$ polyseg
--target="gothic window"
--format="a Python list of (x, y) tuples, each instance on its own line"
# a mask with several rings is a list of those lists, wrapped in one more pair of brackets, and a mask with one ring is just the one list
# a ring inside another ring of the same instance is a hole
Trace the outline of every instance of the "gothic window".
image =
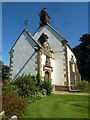
[(75, 66), (73, 62), (72, 65), (72, 71), (75, 72)]
[(75, 67), (74, 60), (73, 56), (71, 56), (70, 65), (70, 83), (71, 85), (75, 85)]
[(72, 55), (71, 60), (71, 69), (74, 73), (75, 72), (75, 68), (74, 59)]

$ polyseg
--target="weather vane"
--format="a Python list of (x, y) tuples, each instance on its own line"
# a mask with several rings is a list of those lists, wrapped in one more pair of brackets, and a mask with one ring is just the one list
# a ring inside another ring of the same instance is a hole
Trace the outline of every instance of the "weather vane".
[(27, 26), (28, 22), (28, 20), (26, 18), (24, 21), (25, 28)]

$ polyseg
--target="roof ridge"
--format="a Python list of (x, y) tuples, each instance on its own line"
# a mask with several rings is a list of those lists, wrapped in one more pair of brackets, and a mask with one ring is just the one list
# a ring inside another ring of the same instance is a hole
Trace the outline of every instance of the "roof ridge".
[(32, 34), (26, 29), (25, 28), (25, 33), (26, 31), (29, 35), (40, 48), (41, 46), (38, 42), (38, 41), (34, 39), (34, 35), (33, 37)]
[(61, 37), (67, 41), (65, 37), (64, 37), (55, 29), (48, 23), (46, 24), (51, 28)]
[(40, 48), (42, 47), (34, 38), (30, 32), (25, 28), (24, 29), (19, 36), (13, 45), (9, 52), (10, 53), (13, 48), (23, 33), (26, 32), (32, 39)]
[[(45, 25), (44, 26), (48, 26), (47, 25), (52, 29), (61, 37), (68, 42), (66, 38), (64, 37), (55, 29), (48, 23)], [(34, 36), (38, 30), (42, 27), (44, 27), (42, 26), (39, 26), (33, 35)]]

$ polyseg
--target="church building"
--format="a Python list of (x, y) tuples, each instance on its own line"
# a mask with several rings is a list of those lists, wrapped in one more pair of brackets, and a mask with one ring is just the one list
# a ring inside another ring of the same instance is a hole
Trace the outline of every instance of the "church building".
[(38, 28), (34, 34), (35, 35), (31, 35), (31, 33), (26, 29), (24, 29), (12, 47), (10, 51), (10, 78), (15, 80), (15, 79), (23, 74), (28, 74), (35, 75), (39, 73), (42, 77), (46, 76), (50, 78), (51, 78), (51, 82), (54, 87), (54, 90), (59, 90), (71, 91), (76, 90), (76, 85), (79, 83), (80, 79), (80, 75), (77, 66), (77, 61), (75, 56), (66, 39), (50, 25), (50, 17), (46, 11), (45, 7), (44, 9), (42, 9), (39, 15), (40, 19), (40, 23)]

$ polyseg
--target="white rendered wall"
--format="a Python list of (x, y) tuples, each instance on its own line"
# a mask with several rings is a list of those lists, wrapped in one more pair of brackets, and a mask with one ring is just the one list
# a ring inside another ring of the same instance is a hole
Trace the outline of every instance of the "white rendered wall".
[[(41, 63), (42, 67), (41, 65), (42, 77), (46, 76), (45, 75), (45, 71), (43, 69), (44, 64), (45, 66), (46, 60), (46, 55), (42, 54), (41, 57)], [(54, 77), (55, 76), (54, 73), (54, 59), (50, 58), (51, 66), (53, 69), (53, 71), (51, 73), (52, 85), (55, 84)]]
[(55, 73), (54, 70), (55, 72), (54, 63), (54, 59), (50, 58), (51, 66), (53, 69), (53, 71), (51, 73), (52, 85), (55, 85), (55, 80), (54, 75), (55, 77)]
[(45, 75), (45, 72), (43, 70), (43, 66), (45, 65), (46, 59), (46, 55), (42, 54), (41, 57), (41, 63), (42, 67), (41, 65), (42, 77), (46, 76)]
[(67, 47), (67, 54), (68, 66), (68, 73), (69, 85), (70, 87), (70, 68), (69, 61), (71, 61), (71, 57), (73, 56), (74, 61), (76, 64), (76, 60), (75, 56), (68, 46)]
[(63, 51), (62, 50), (62, 44), (61, 43), (62, 37), (60, 36), (53, 30), (47, 25), (46, 26), (40, 27), (36, 33), (34, 35), (35, 40), (38, 40), (42, 33), (46, 34), (49, 38), (48, 41), (49, 45), (50, 43), (51, 50), (53, 50), (53, 52)]
[(13, 60), (13, 64), (12, 79), (14, 79), (16, 77), (21, 76), (19, 75), (31, 73), (32, 75), (36, 75), (35, 67), (36, 67), (35, 63), (36, 57), (35, 59), (36, 54), (34, 50), (34, 46), (36, 46), (35, 42), (33, 41), (29, 35), (25, 32), (24, 32), (19, 39), (15, 45), (13, 49), (14, 49)]
[(43, 32), (45, 34), (49, 37), (48, 42), (49, 44), (51, 49), (54, 53), (54, 74), (53, 72), (54, 76), (54, 79), (55, 85), (64, 85), (64, 73), (63, 66), (64, 68), (63, 63), (63, 59), (65, 59), (63, 49), (61, 42), (62, 39), (64, 39), (60, 36), (53, 30), (47, 25), (46, 26), (40, 27), (36, 33), (35, 32), (34, 37), (37, 41)]
[(61, 53), (55, 53), (54, 56), (54, 73), (55, 77), (54, 75), (55, 83), (55, 85), (64, 85), (64, 75), (63, 66), (64, 68), (63, 63), (64, 55)]

